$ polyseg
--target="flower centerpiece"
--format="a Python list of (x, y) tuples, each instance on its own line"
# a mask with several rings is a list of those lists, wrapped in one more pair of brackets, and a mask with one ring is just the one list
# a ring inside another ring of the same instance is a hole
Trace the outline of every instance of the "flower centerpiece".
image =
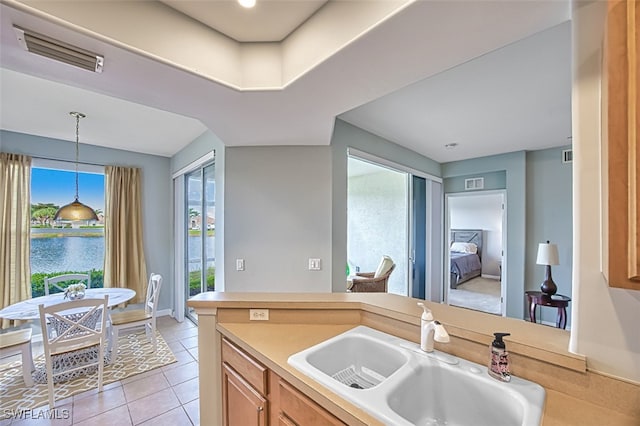
[(81, 299), (85, 296), (86, 285), (81, 282), (77, 282), (79, 283), (69, 285), (64, 292), (64, 298), (72, 300)]

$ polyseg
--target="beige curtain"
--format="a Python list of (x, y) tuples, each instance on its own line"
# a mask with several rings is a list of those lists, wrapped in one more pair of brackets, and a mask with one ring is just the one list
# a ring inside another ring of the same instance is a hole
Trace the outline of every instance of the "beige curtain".
[[(31, 297), (30, 242), (30, 197), (31, 157), (17, 154), (4, 153), (0, 152), (0, 298), (0, 309)], [(2, 319), (0, 324), (1, 328), (11, 327), (11, 320)]]
[(141, 184), (140, 169), (115, 166), (107, 166), (105, 173), (105, 246), (104, 287), (112, 287), (129, 288), (136, 291), (136, 297), (133, 303), (140, 303), (144, 301), (147, 281), (146, 263), (143, 245), (143, 227), (141, 207)]

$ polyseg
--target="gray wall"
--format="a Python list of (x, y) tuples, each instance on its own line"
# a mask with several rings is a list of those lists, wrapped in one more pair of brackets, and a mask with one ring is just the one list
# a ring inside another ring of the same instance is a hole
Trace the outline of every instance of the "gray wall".
[[(216, 227), (215, 243), (216, 283), (216, 290), (224, 290), (224, 278), (225, 274), (224, 261), (224, 219), (225, 169), (225, 147), (221, 140), (213, 133), (207, 130), (187, 146), (171, 157), (170, 164), (171, 175), (214, 150), (215, 154), (215, 185), (216, 223), (220, 225)], [(171, 243), (171, 251), (172, 259), (175, 259), (175, 236), (173, 230), (177, 224), (172, 226)], [(175, 223), (174, 211), (175, 201), (175, 195), (172, 188), (171, 217), (172, 223)], [(175, 262), (171, 262), (171, 277), (175, 276)], [(183, 291), (183, 286), (179, 286), (176, 282), (175, 291)], [(182, 307), (176, 307), (177, 310)]]
[(526, 158), (525, 151), (447, 163), (442, 164), (443, 178), (450, 178), (464, 176), (479, 176), (484, 173), (504, 171), (506, 175), (507, 229), (507, 241), (504, 261), (507, 265), (506, 272), (506, 290), (507, 316), (515, 318), (524, 318), (525, 307), (524, 298), (525, 284), (526, 222)]
[[(526, 236), (527, 240), (526, 255), (525, 290), (539, 290), (545, 275), (545, 267), (536, 264), (538, 243), (549, 241), (558, 245), (560, 265), (552, 266), (552, 276), (558, 287), (558, 293), (571, 297), (572, 291), (572, 260), (573, 253), (572, 234), (572, 163), (565, 164), (561, 161), (562, 149), (570, 149), (570, 145), (565, 147), (527, 152), (527, 212), (528, 210)], [(541, 308), (539, 318), (546, 322), (555, 323), (556, 317), (556, 308)], [(568, 326), (570, 326), (571, 302), (568, 309)]]
[(340, 120), (336, 119), (333, 136), (331, 142), (331, 167), (332, 171), (331, 194), (331, 246), (332, 260), (334, 267), (332, 273), (332, 292), (345, 292), (345, 267), (347, 260), (347, 163), (347, 152), (350, 147), (435, 176), (441, 176), (441, 168), (439, 163)]
[[(491, 172), (504, 170), (506, 178), (505, 182), (507, 209), (507, 248), (505, 261), (507, 265), (507, 316), (518, 318), (528, 318), (524, 294), (524, 290), (539, 290), (540, 284), (544, 278), (544, 268), (536, 264), (537, 244), (548, 239), (558, 243), (560, 254), (560, 264), (552, 269), (554, 280), (559, 286), (559, 293), (571, 296), (572, 230), (572, 217), (571, 196), (572, 190), (571, 165), (561, 163), (561, 151), (571, 146), (528, 152), (519, 152), (442, 164), (446, 188), (460, 188), (461, 177), (478, 177)], [(541, 310), (543, 321), (555, 323), (555, 310), (546, 308)], [(453, 176), (458, 178), (458, 183), (452, 183)]]
[(471, 178), (484, 178), (484, 187), (481, 191), (505, 189), (506, 187), (506, 175), (505, 171), (500, 171), (496, 172), (480, 173), (472, 175), (451, 177), (444, 179), (443, 184), (445, 193), (455, 193), (459, 192), (472, 193), (476, 190), (465, 190), (465, 180)]
[[(225, 291), (308, 292), (331, 292), (331, 193), (330, 147), (273, 146), (269, 147), (227, 147), (225, 157), (225, 197), (224, 201), (225, 217)], [(308, 258), (320, 258), (323, 265), (321, 271), (308, 271)], [(236, 271), (235, 263), (238, 258), (245, 259), (245, 271)]]
[[(80, 162), (102, 165), (115, 165), (142, 168), (142, 193), (144, 245), (148, 272), (160, 273), (164, 277), (163, 288), (172, 288), (173, 280), (170, 274), (172, 229), (171, 224), (171, 191), (168, 158), (94, 146), (80, 143)], [(29, 155), (35, 157), (75, 162), (75, 143), (71, 142), (0, 130), (1, 151)], [(159, 309), (173, 308), (173, 291), (161, 291)]]

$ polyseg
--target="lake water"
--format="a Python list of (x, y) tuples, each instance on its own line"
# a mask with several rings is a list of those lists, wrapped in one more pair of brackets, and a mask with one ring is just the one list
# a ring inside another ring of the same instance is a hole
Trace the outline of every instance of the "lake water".
[[(104, 262), (104, 236), (98, 237), (61, 236), (54, 238), (31, 238), (31, 273), (44, 273), (68, 271), (87, 271), (93, 269), (102, 270)], [(200, 241), (199, 237), (189, 237), (189, 252), (194, 253), (198, 252)], [(208, 247), (208, 256), (212, 261), (214, 256), (213, 237), (208, 238), (211, 243)], [(200, 268), (192, 266), (199, 260), (194, 258), (189, 261), (190, 269), (195, 270)]]
[(31, 273), (47, 272), (80, 271), (87, 271), (93, 269), (102, 270), (104, 262), (104, 237), (75, 237), (37, 238), (31, 238)]

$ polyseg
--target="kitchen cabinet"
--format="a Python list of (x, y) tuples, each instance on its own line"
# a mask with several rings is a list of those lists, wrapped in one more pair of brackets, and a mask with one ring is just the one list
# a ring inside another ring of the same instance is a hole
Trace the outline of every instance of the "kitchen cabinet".
[(223, 422), (225, 426), (265, 426), (270, 424), (276, 426), (345, 426), (346, 424), (341, 421), (293, 386), (271, 371), (250, 355), (224, 337), (222, 343), (222, 390)]
[(608, 235), (607, 278), (610, 286), (631, 289), (640, 289), (640, 154), (639, 139), (640, 109), (638, 105), (640, 89), (640, 32), (638, 28), (640, 24), (640, 2), (629, 0), (609, 0), (608, 4), (603, 87), (604, 136), (607, 153), (608, 183), (605, 196), (608, 201)]
[(268, 426), (268, 401), (266, 395), (268, 370), (263, 366), (239, 348), (223, 338), (222, 347), (222, 375), (223, 425), (228, 426)]
[(279, 402), (277, 407), (273, 408), (278, 410), (278, 417), (281, 425), (306, 426), (344, 426), (345, 424), (313, 401), (301, 392), (281, 378), (277, 378), (277, 382), (275, 385), (277, 388)]

